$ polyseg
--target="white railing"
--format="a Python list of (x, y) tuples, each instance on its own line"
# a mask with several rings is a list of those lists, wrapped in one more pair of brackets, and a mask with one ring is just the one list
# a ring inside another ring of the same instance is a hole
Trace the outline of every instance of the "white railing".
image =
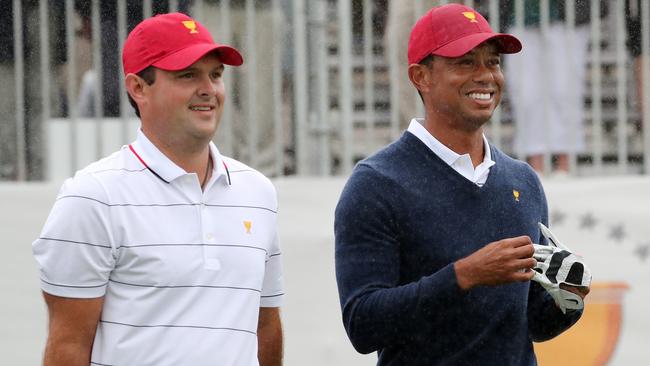
[[(216, 141), (221, 151), (275, 176), (287, 174), (318, 175), (348, 174), (356, 161), (398, 137), (405, 122), (397, 112), (399, 78), (398, 65), (406, 57), (390, 55), (384, 50), (392, 37), (383, 33), (387, 10), (374, 0), (357, 1), (239, 0), (197, 1), (171, 1), (169, 10), (185, 9), (210, 29), (218, 42), (234, 44), (242, 50), (246, 61), (243, 67), (226, 71), (227, 105)], [(89, 0), (90, 13), (83, 23), (73, 0), (62, 3), (42, 0), (36, 4), (12, 0), (13, 61), (4, 63), (0, 71), (14, 73), (14, 86), (8, 86), (15, 110), (0, 110), (0, 180), (58, 179), (126, 143), (134, 134), (133, 116), (124, 91), (119, 51), (109, 56), (102, 47), (120, 49), (133, 20), (127, 13), (133, 9), (132, 1), (116, 1), (114, 28), (107, 30), (102, 1)], [(635, 83), (643, 83), (644, 105), (650, 106), (650, 72), (644, 73), (642, 80), (635, 80), (626, 46), (625, 1), (608, 1), (608, 14), (601, 18), (599, 0), (591, 0), (591, 43), (602, 47), (591, 47), (584, 122), (588, 138), (588, 151), (570, 156), (570, 170), (573, 175), (650, 174), (650, 108), (640, 109), (631, 102)], [(490, 140), (504, 151), (513, 154), (513, 119), (507, 108), (498, 108), (487, 130)], [(106, 90), (101, 87), (107, 71), (115, 63), (119, 66), (112, 71), (119, 91), (119, 114), (109, 116), (104, 109)], [(643, 69), (650, 70), (650, 2), (641, 1)], [(80, 114), (81, 75), (89, 68), (94, 72), (96, 82), (90, 84), (91, 115)], [(500, 1), (463, 1), (483, 11), (495, 29), (500, 28)], [(431, 0), (399, 0), (413, 7), (413, 21), (427, 10)], [(67, 60), (64, 64), (54, 60), (51, 52), (58, 44), (66, 46)], [(566, 0), (566, 21), (571, 25), (575, 19), (575, 0)], [(157, 1), (138, 2), (144, 16), (153, 15)], [(515, 9), (515, 21), (523, 25), (523, 0), (513, 0)], [(118, 45), (103, 43), (105, 32), (117, 32)], [(548, 11), (542, 11), (542, 29), (548, 25)], [(79, 35), (83, 24), (90, 24), (91, 33)], [(64, 25), (62, 34), (53, 32), (55, 22)], [(423, 115), (422, 105), (418, 103), (413, 115)], [(392, 42), (407, 43), (407, 39), (393, 38)], [(541, 7), (548, 5), (549, 0), (540, 0)]]

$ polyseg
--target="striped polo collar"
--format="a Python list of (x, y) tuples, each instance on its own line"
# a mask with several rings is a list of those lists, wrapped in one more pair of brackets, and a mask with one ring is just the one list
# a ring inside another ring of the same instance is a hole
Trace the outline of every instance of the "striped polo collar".
[[(188, 174), (185, 170), (178, 166), (159, 150), (146, 136), (139, 128), (136, 141), (129, 145), (130, 152), (154, 175), (166, 183), (169, 183), (180, 177)], [(231, 184), (230, 174), (227, 166), (222, 156), (213, 142), (209, 142), (210, 155), (213, 161), (212, 170), (213, 179), (217, 180), (222, 176), (226, 177), (225, 183), (229, 185)]]

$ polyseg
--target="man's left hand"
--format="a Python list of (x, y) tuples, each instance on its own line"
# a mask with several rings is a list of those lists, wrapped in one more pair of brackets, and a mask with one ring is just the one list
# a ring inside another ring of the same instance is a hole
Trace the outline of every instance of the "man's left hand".
[(534, 269), (535, 273), (533, 279), (548, 291), (564, 314), (568, 309), (573, 310), (584, 309), (584, 304), (583, 300), (589, 292), (591, 281), (591, 273), (581, 257), (577, 256), (567, 247), (561, 243), (547, 227), (540, 223), (539, 225), (543, 236), (548, 240), (549, 246), (534, 244), (535, 252), (533, 256), (538, 262)]

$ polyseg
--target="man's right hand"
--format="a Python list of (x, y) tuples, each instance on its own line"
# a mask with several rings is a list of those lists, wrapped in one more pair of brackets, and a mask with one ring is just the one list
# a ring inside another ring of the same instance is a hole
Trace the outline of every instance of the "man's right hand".
[(532, 241), (528, 236), (519, 236), (521, 237), (510, 238), (490, 243), (472, 254), (455, 262), (454, 267), (459, 287), (464, 290), (468, 290), (474, 287), (484, 285), (496, 285), (514, 282), (530, 281), (534, 274), (532, 270), (538, 262), (533, 258), (534, 248)]

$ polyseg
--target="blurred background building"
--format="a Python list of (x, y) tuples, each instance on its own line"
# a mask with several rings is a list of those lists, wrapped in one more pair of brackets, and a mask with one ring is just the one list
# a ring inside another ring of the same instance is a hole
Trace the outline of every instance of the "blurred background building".
[[(144, 17), (167, 11), (185, 11), (207, 25), (219, 41), (236, 45), (244, 53), (245, 67), (228, 70), (225, 77), (229, 92), (225, 114), (216, 140), (221, 152), (241, 160), (271, 176), (296, 175), (347, 175), (356, 162), (399, 136), (411, 117), (422, 116), (422, 108), (405, 74), (407, 42), (411, 24), (432, 6), (449, 2), (430, 0), (324, 0), (304, 1), (282, 0), (116, 0), (110, 1), (88, 0), (0, 0), (0, 79), (3, 84), (0, 101), (0, 180), (61, 180), (88, 163), (117, 149), (135, 136), (138, 122), (126, 100), (121, 71), (121, 46), (128, 32)], [(533, 73), (542, 84), (523, 86), (527, 93), (540, 95), (535, 126), (546, 132), (560, 126), (559, 134), (542, 132), (538, 139), (575, 141), (569, 135), (580, 134), (580, 143), (566, 152), (566, 168), (571, 176), (590, 176), (650, 173), (650, 108), (642, 109), (650, 83), (648, 68), (650, 4), (637, 0), (478, 0), (461, 2), (474, 7), (486, 16), (494, 28), (524, 37), (530, 32), (541, 41), (529, 44), (543, 60), (540, 64), (574, 65), (562, 76), (555, 70), (509, 60), (523, 55), (504, 56), (505, 73), (514, 80)], [(513, 107), (513, 84), (487, 129), (488, 138), (505, 152), (525, 160), (526, 154), (517, 147), (517, 134), (528, 127)], [(570, 119), (557, 114), (550, 81), (560, 78), (574, 94), (578, 128), (560, 129)], [(539, 154), (545, 163), (539, 173), (552, 174), (552, 161), (563, 158), (550, 149)], [(565, 52), (557, 52), (557, 35), (564, 37)]]

